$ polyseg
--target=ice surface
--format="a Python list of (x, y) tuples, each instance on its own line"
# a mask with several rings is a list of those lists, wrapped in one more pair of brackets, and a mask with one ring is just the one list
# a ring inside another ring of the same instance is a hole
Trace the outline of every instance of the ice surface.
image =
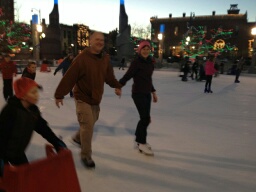
[[(155, 156), (151, 157), (139, 153), (134, 147), (134, 132), (138, 119), (138, 114), (131, 97), (131, 91), (132, 79), (123, 89), (123, 93), (120, 99), (114, 94), (114, 90), (107, 85), (101, 105), (100, 117), (95, 126), (93, 141), (93, 158), (96, 163), (96, 170), (85, 169), (80, 161), (79, 148), (70, 144), (70, 139), (78, 128), (78, 124), (75, 113), (74, 100), (67, 95), (64, 100), (64, 104), (59, 110), (55, 105), (53, 97), (56, 87), (62, 76), (60, 72), (55, 76), (51, 73), (42, 73), (38, 71), (36, 79), (38, 83), (43, 85), (39, 106), (45, 119), (56, 134), (62, 136), (64, 141), (72, 152), (81, 187), (83, 192), (126, 192), (130, 191), (139, 192), (174, 192), (178, 191), (197, 192), (237, 191), (250, 192), (256, 192), (256, 80), (256, 76), (240, 75), (240, 84), (234, 84), (234, 76), (221, 75), (213, 80), (212, 86), (213, 94), (203, 94), (204, 82), (198, 82), (194, 81), (182, 82), (177, 71), (154, 71), (154, 83), (159, 99), (159, 103), (152, 103), (151, 113), (152, 117), (152, 122), (148, 130), (148, 141), (152, 146)], [(26, 154), (31, 161), (45, 156), (44, 149), (45, 140), (35, 133)], [(126, 72), (116, 68), (115, 73), (118, 79)], [(0, 99), (0, 108), (4, 105), (3, 95)], [(2, 93), (2, 79), (0, 87)]]

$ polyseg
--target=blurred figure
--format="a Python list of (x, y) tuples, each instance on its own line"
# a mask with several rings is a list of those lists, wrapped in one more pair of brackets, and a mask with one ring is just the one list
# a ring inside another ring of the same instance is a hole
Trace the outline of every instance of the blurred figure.
[(244, 63), (244, 59), (245, 58), (241, 57), (237, 64), (236, 70), (236, 74), (235, 81), (233, 82), (238, 83), (240, 83), (239, 78), (241, 72), (243, 68)]
[(193, 81), (194, 77), (194, 73), (195, 75), (195, 79), (199, 78), (198, 77), (198, 70), (199, 64), (198, 57), (197, 55), (195, 61), (192, 66), (191, 78)]
[(35, 80), (36, 74), (36, 63), (34, 61), (30, 61), (27, 65), (27, 67), (23, 70), (22, 77), (26, 77), (31, 79), (34, 80)]
[(122, 67), (122, 70), (124, 70), (125, 62), (125, 58), (123, 57), (120, 64), (119, 71)]
[[(62, 69), (62, 75), (64, 76), (67, 71), (69, 68), (73, 60), (74, 56), (73, 54), (69, 54), (59, 65), (55, 70), (54, 73), (55, 76), (57, 72)], [(73, 92), (71, 89), (70, 93), (70, 97), (73, 97)]]
[(185, 57), (185, 60), (183, 65), (182, 68), (183, 73), (184, 73), (181, 80), (183, 81), (187, 81), (187, 79), (188, 81), (187, 76), (190, 70), (189, 63), (190, 65), (189, 57)]
[(212, 54), (206, 62), (205, 68), (206, 80), (205, 86), (204, 93), (213, 93), (213, 91), (211, 89), (212, 80), (212, 76), (215, 74), (216, 70), (214, 67), (214, 61), (215, 63), (214, 58), (215, 58)]
[(13, 77), (16, 76), (17, 72), (17, 69), (15, 64), (12, 60), (11, 62), (11, 58), (9, 54), (10, 53), (6, 53), (5, 55), (4, 53), (4, 58), (1, 62), (0, 65), (0, 69), (2, 73), (3, 83), (3, 91), (4, 99), (7, 101), (9, 97), (13, 96), (13, 90), (12, 86), (13, 82)]

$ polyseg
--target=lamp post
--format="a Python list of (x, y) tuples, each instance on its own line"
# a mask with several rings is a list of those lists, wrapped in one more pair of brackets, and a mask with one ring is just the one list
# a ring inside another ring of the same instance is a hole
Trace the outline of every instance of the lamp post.
[(34, 8), (32, 8), (31, 11), (32, 12), (35, 10), (39, 12), (39, 23), (38, 20), (38, 16), (37, 14), (33, 14), (32, 17), (32, 34), (33, 50), (33, 59), (36, 60), (37, 63), (39, 63), (40, 57), (40, 46), (39, 37), (41, 32), (42, 34), (41, 17), (41, 13), (40, 9), (38, 10)]
[(251, 29), (251, 33), (254, 37), (253, 48), (252, 61), (250, 66), (248, 70), (248, 73), (255, 73), (255, 69), (256, 57), (256, 27), (255, 27)]
[(158, 34), (159, 46), (159, 56), (160, 62), (162, 65), (163, 57), (163, 34), (161, 33)]

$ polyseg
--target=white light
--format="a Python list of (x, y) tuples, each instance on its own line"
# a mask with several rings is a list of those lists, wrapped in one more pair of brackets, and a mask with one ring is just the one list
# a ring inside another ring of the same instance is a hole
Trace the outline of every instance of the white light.
[(195, 46), (192, 46), (192, 49), (195, 49)]
[(188, 45), (189, 43), (187, 40), (185, 44)]
[(252, 35), (256, 35), (256, 27), (255, 27), (251, 29), (251, 33)]
[(173, 45), (173, 49), (176, 49), (175, 45), (174, 47)]
[(42, 26), (41, 25), (37, 25), (37, 30), (40, 34), (42, 31)]
[(74, 44), (71, 44), (71, 47), (74, 47)]
[(161, 32), (159, 35), (158, 33), (158, 39), (161, 40), (162, 40), (163, 36)]
[(186, 41), (188, 41), (189, 43), (190, 39), (190, 37), (189, 35), (186, 39)]
[(46, 36), (45, 33), (42, 33), (41, 36), (43, 38), (47, 37)]

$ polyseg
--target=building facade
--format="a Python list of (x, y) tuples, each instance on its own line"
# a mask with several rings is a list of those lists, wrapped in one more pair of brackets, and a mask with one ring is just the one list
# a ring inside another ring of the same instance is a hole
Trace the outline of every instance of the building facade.
[[(170, 13), (168, 18), (163, 18), (151, 17), (150, 22), (151, 22), (152, 30), (151, 38), (154, 42), (158, 42), (163, 47), (159, 46), (158, 53), (163, 52), (165, 57), (174, 55), (183, 56), (185, 55), (194, 57), (198, 55), (207, 55), (210, 53), (217, 53), (224, 56), (233, 56), (238, 57), (242, 56), (246, 57), (250, 57), (253, 37), (251, 34), (251, 28), (256, 24), (247, 22), (247, 13), (243, 14), (240, 14), (236, 4), (231, 6), (226, 15), (217, 15), (214, 10), (211, 15), (202, 16), (198, 16), (192, 13), (188, 16), (184, 13), (183, 13), (182, 17), (173, 17)], [(162, 39), (158, 40), (159, 34), (162, 34)]]

